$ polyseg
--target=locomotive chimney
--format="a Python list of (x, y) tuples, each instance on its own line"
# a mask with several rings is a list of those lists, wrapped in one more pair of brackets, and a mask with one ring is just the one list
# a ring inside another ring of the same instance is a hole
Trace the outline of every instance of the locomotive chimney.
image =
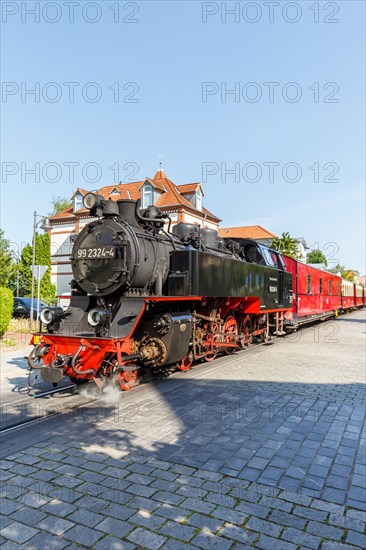
[(119, 215), (130, 225), (136, 226), (137, 225), (136, 216), (136, 201), (132, 200), (126, 200), (121, 200), (117, 201), (119, 211)]

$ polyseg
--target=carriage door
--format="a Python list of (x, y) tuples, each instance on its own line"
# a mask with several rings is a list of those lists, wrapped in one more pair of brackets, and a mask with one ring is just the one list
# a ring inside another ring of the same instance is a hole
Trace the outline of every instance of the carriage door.
[(324, 278), (320, 277), (319, 282), (319, 307), (320, 311), (323, 311), (323, 304), (324, 300), (323, 289), (323, 279)]
[(284, 302), (284, 267), (278, 255), (275, 251), (271, 251), (272, 257), (275, 264), (278, 269), (279, 269), (278, 274), (278, 304), (279, 306), (283, 306)]

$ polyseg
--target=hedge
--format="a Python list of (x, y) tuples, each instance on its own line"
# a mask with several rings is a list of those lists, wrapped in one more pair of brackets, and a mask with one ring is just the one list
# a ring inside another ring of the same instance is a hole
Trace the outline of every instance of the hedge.
[(5, 333), (9, 325), (10, 321), (12, 317), (13, 309), (13, 294), (11, 290), (5, 287), (0, 287), (0, 338)]

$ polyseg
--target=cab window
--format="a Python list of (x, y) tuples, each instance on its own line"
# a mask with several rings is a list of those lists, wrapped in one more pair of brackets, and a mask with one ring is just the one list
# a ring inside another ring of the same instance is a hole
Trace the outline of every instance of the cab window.
[(322, 294), (323, 292), (323, 280), (321, 277), (319, 280), (319, 293)]
[(328, 283), (328, 294), (331, 295), (332, 295), (332, 280), (329, 280)]

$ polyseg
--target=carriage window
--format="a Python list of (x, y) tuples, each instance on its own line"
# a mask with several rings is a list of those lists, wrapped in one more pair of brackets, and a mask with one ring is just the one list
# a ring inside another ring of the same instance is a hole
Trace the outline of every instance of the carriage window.
[(338, 282), (338, 295), (341, 295), (341, 284), (342, 283)]
[(307, 276), (307, 294), (311, 294), (311, 276), (309, 273)]
[(332, 282), (330, 279), (328, 282), (328, 294), (331, 295), (332, 295)]
[(319, 280), (319, 293), (321, 294), (323, 291), (323, 280), (321, 277)]

